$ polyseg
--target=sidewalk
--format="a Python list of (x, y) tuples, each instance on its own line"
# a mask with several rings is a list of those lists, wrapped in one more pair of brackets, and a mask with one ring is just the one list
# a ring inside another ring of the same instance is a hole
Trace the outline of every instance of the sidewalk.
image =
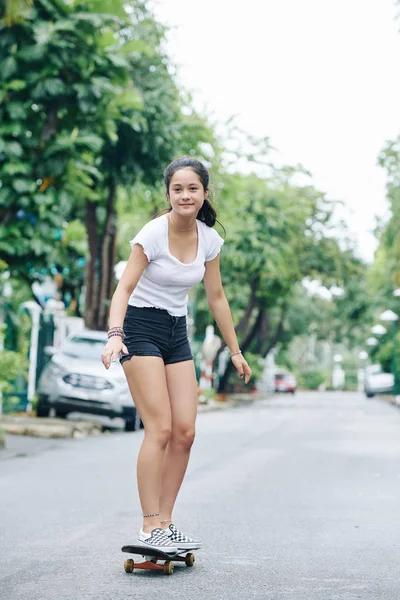
[(376, 396), (381, 400), (385, 401), (398, 407), (400, 407), (400, 395), (395, 396), (391, 394), (382, 394)]
[(38, 418), (34, 416), (22, 415), (2, 415), (0, 418), (0, 429), (4, 430), (6, 434), (13, 434), (44, 438), (82, 438), (91, 435), (100, 435), (102, 430), (100, 423), (83, 420), (71, 420), (55, 418)]
[(245, 403), (250, 403), (262, 398), (266, 398), (268, 394), (250, 393), (233, 393), (228, 395), (226, 400), (222, 401), (214, 400), (208, 400), (206, 404), (198, 404), (198, 413), (211, 411), (214, 410), (222, 410), (228, 408), (232, 408)]

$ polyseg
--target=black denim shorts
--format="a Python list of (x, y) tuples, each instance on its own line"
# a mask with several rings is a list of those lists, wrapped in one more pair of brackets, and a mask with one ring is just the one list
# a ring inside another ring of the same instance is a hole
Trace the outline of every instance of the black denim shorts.
[(193, 358), (187, 334), (186, 316), (175, 317), (171, 315), (164, 309), (128, 306), (124, 322), (124, 343), (128, 350), (128, 354), (120, 354), (120, 364), (134, 356), (156, 356), (162, 358), (165, 365), (194, 359)]

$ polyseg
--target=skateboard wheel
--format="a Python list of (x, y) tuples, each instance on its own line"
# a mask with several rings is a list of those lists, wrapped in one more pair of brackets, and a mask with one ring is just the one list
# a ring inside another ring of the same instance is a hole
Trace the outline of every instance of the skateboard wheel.
[(132, 573), (134, 569), (134, 563), (133, 559), (126, 559), (124, 563), (124, 569), (126, 573)]
[(185, 563), (187, 567), (191, 567), (194, 565), (195, 559), (195, 555), (192, 553), (188, 553), (185, 558)]
[(164, 574), (167, 575), (172, 575), (174, 569), (172, 561), (166, 561), (164, 564)]

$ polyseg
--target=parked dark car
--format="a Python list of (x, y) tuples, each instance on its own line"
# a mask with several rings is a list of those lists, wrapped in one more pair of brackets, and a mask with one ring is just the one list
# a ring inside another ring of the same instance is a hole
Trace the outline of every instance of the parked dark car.
[(48, 349), (53, 354), (51, 359), (42, 372), (37, 389), (38, 398), (37, 413), (38, 417), (45, 417), (51, 415), (63, 417), (72, 412), (87, 413), (112, 418), (122, 419), (126, 431), (133, 431), (140, 427), (140, 418), (132, 399), (122, 367), (118, 361), (112, 364), (107, 371), (101, 361), (101, 354), (107, 339), (107, 333), (100, 331), (84, 330), (67, 337), (61, 348), (54, 352), (54, 348)]
[(294, 394), (297, 388), (297, 382), (296, 378), (292, 373), (286, 372), (277, 372), (275, 375), (275, 392), (291, 393)]

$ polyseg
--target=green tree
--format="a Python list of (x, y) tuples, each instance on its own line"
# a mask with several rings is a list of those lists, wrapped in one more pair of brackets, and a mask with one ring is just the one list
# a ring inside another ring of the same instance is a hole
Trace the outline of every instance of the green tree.
[[(294, 287), (305, 278), (318, 279), (327, 285), (342, 285), (349, 274), (352, 252), (342, 251), (337, 240), (332, 235), (332, 215), (334, 207), (320, 192), (310, 185), (299, 185), (295, 183), (299, 175), (305, 174), (294, 167), (276, 171), (268, 180), (253, 175), (227, 174), (222, 182), (219, 200), (221, 206), (220, 217), (227, 229), (227, 237), (222, 259), (223, 263), (222, 271), (226, 292), (231, 304), (242, 351), (249, 351), (264, 357), (275, 346), (285, 333), (285, 322), (292, 299)], [(220, 382), (220, 391), (224, 390), (233, 369), (230, 362)]]
[[(394, 290), (400, 288), (400, 136), (393, 140), (386, 142), (378, 158), (379, 165), (386, 170), (387, 178), (387, 199), (390, 211), (390, 218), (385, 222), (379, 223), (375, 231), (379, 244), (373, 262), (368, 272), (367, 285), (370, 296), (370, 325), (374, 324), (379, 318), (380, 313), (389, 309), (400, 315), (400, 299), (392, 294)], [(397, 372), (400, 372), (400, 340), (397, 336), (394, 350), (390, 332), (381, 341), (379, 345), (371, 351), (372, 359), (380, 362), (384, 370), (390, 372), (393, 351), (396, 355)]]
[[(136, 189), (135, 184), (141, 183), (154, 192), (158, 189), (163, 170), (176, 154), (188, 154), (203, 155), (202, 146), (207, 141), (209, 146), (217, 148), (213, 131), (204, 118), (196, 114), (190, 106), (190, 98), (185, 98), (179, 91), (170, 71), (171, 65), (162, 50), (165, 30), (152, 16), (142, 3), (136, 3), (134, 23), (121, 32), (123, 47), (129, 54), (129, 71), (142, 102), (140, 109), (132, 118), (125, 110), (116, 122), (116, 140), (106, 140), (102, 150), (101, 170), (105, 175), (107, 195), (101, 206), (106, 207), (105, 213), (99, 210), (99, 202), (87, 203), (88, 238), (90, 257), (88, 265), (92, 277), (87, 278), (86, 293), (87, 299), (85, 317), (89, 327), (106, 328), (110, 298), (115, 284), (113, 268), (117, 258), (116, 249), (117, 225), (117, 193), (126, 190), (131, 200), (133, 195), (129, 190)], [(138, 208), (137, 203), (134, 199), (128, 212), (134, 213)], [(121, 220), (126, 221), (127, 213), (123, 211)]]
[(165, 29), (154, 20), (144, 3), (138, 1), (128, 6), (118, 0), (108, 4), (99, 0), (90, 4), (91, 13), (84, 2), (66, 3), (54, 0), (35, 0), (34, 4), (21, 21), (0, 25), (0, 58), (4, 67), (0, 75), (0, 253), (12, 272), (31, 282), (42, 269), (61, 263), (66, 255), (61, 242), (66, 239), (66, 222), (78, 219), (85, 224), (87, 243), (85, 282), (86, 298), (85, 317), (88, 328), (106, 328), (109, 301), (114, 283), (113, 269), (116, 258), (117, 189), (132, 187), (139, 179), (151, 186), (160, 176), (165, 165), (175, 154), (185, 152), (197, 153), (201, 143), (213, 140), (212, 130), (201, 117), (193, 113), (187, 117), (189, 100), (181, 95), (170, 72), (170, 65), (162, 50)]
[[(102, 178), (102, 174), (95, 164), (94, 156), (101, 150), (103, 143), (102, 134), (107, 130), (111, 136), (114, 106), (121, 103), (120, 94), (129, 82), (115, 49), (103, 41), (117, 34), (115, 20), (109, 15), (93, 15), (82, 11), (83, 5), (69, 6), (63, 3), (37, 0), (22, 21), (9, 27), (0, 25), (0, 57), (3, 67), (0, 76), (0, 174), (2, 185), (0, 191), (0, 253), (12, 271), (27, 279), (32, 279), (36, 270), (45, 265), (65, 220), (69, 215), (77, 197), (97, 197), (92, 182)], [(89, 92), (93, 103), (87, 101)]]
[(371, 283), (376, 293), (380, 289), (380, 296), (390, 296), (393, 289), (400, 287), (400, 136), (394, 140), (387, 142), (381, 152), (378, 159), (379, 164), (384, 168), (387, 174), (387, 199), (389, 203), (390, 212), (391, 216), (387, 223), (380, 226), (376, 231), (379, 242), (379, 247), (374, 260), (374, 265), (371, 271)]
[(2, 19), (5, 25), (10, 26), (21, 21), (28, 12), (32, 4), (32, 0), (4, 0), (4, 5)]

